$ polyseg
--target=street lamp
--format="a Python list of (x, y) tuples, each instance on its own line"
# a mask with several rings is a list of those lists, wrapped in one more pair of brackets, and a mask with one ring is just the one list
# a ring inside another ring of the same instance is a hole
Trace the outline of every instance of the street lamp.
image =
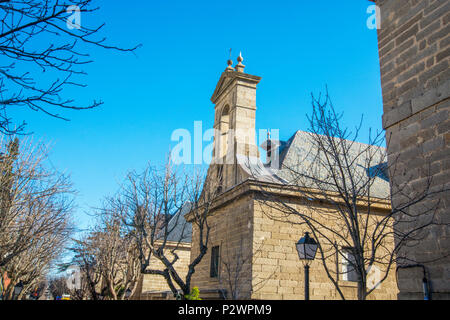
[(24, 286), (23, 285), (22, 281), (19, 282), (19, 283), (15, 285), (14, 290), (14, 299), (18, 298), (22, 291)]
[(309, 265), (310, 261), (314, 260), (318, 247), (317, 243), (314, 239), (310, 237), (308, 232), (305, 232), (305, 235), (297, 242), (296, 246), (299, 257), (300, 260), (305, 261), (304, 269), (305, 277), (305, 300), (309, 300)]

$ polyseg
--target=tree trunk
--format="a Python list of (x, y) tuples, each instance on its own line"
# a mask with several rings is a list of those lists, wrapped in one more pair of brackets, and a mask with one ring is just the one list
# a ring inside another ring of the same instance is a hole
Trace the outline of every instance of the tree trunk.
[(366, 300), (367, 293), (366, 290), (366, 286), (364, 282), (362, 281), (358, 281), (358, 300)]

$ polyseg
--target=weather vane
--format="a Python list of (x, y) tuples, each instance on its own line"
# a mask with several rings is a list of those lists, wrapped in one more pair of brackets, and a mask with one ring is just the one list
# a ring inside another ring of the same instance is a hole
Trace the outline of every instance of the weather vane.
[(227, 70), (235, 70), (232, 67), (233, 62), (231, 58), (232, 48), (230, 48), (229, 51), (229, 58), (227, 62), (228, 65)]

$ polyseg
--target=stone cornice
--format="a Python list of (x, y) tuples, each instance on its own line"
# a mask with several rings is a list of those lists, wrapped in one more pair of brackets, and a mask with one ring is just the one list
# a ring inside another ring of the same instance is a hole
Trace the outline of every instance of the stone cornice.
[[(218, 196), (212, 205), (210, 210), (213, 212), (225, 206), (229, 203), (249, 194), (264, 193), (277, 197), (301, 199), (306, 197), (305, 193), (314, 194), (317, 196), (316, 200), (310, 202), (312, 203), (317, 202), (319, 205), (319, 201), (322, 197), (325, 203), (328, 199), (323, 195), (323, 191), (310, 189), (311, 190), (303, 190), (298, 187), (266, 182), (263, 182), (252, 179), (248, 179), (230, 188)], [(371, 197), (370, 206), (372, 209), (389, 212), (391, 209), (391, 204), (389, 200)], [(334, 201), (344, 203), (337, 193), (328, 192), (327, 197), (334, 198)], [(357, 202), (358, 206), (363, 208), (368, 206), (367, 200), (362, 199)], [(186, 220), (190, 221), (190, 212), (185, 215)]]
[[(251, 83), (254, 85), (258, 84), (262, 78), (261, 77), (248, 74), (235, 71), (226, 70), (222, 74), (220, 78), (213, 94), (210, 100), (215, 104), (218, 99), (235, 81), (240, 80)], [(227, 78), (229, 80), (226, 82)]]

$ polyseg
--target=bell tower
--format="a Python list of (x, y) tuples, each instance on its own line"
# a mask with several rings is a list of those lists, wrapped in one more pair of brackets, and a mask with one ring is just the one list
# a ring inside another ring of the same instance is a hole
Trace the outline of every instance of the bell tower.
[(260, 77), (244, 73), (245, 67), (241, 53), (237, 59), (237, 64), (233, 67), (233, 61), (228, 59), (228, 66), (222, 74), (217, 84), (211, 100), (215, 106), (215, 113), (214, 130), (215, 128), (213, 159), (214, 163), (218, 166), (218, 180), (222, 179), (224, 188), (229, 187), (239, 182), (241, 176), (237, 164), (238, 157), (259, 157), (259, 153), (255, 138), (256, 93), (257, 85), (261, 79)]

